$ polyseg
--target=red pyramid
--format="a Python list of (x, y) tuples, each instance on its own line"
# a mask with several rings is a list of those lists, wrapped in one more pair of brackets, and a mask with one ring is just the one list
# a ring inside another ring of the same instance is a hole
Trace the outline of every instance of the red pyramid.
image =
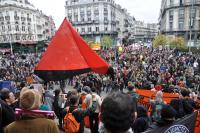
[(46, 51), (38, 64), (35, 69), (35, 74), (39, 76), (41, 78), (46, 81), (51, 81), (62, 80), (75, 75), (81, 74), (92, 71), (101, 74), (106, 74), (108, 70), (109, 65), (92, 50), (76, 31), (68, 21), (66, 17), (50, 43)]

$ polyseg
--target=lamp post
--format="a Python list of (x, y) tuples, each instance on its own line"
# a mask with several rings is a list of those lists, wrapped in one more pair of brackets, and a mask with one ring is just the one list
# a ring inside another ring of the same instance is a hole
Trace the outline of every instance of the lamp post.
[(189, 48), (189, 52), (191, 52), (192, 36), (192, 33), (193, 23), (192, 17), (193, 13), (192, 15), (194, 8), (194, 0), (192, 0), (192, 8), (190, 12), (190, 36), (189, 40), (190, 40)]
[(10, 45), (11, 55), (13, 55), (13, 46), (12, 45), (11, 34), (9, 34), (10, 36), (9, 43)]

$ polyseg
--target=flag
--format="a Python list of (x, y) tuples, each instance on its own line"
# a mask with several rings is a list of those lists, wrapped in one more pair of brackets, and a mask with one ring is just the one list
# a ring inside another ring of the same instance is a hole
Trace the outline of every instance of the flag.
[(196, 120), (198, 112), (195, 112), (190, 115), (188, 115), (181, 119), (176, 121), (172, 124), (167, 126), (161, 127), (156, 128), (151, 130), (148, 130), (144, 133), (194, 133), (195, 125)]

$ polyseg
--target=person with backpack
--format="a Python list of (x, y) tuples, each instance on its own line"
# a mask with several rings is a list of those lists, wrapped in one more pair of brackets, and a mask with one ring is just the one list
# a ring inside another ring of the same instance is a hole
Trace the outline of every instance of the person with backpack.
[(58, 118), (59, 120), (59, 127), (62, 131), (63, 129), (63, 116), (62, 101), (61, 93), (60, 89), (58, 89), (54, 91), (55, 94), (53, 104), (52, 103), (53, 107), (53, 110)]
[(85, 110), (82, 109), (78, 107), (79, 103), (79, 98), (80, 100), (79, 96), (75, 95), (72, 95), (70, 98), (70, 105), (71, 106), (67, 107), (67, 113), (64, 118), (64, 126), (65, 132), (70, 133), (84, 133), (84, 117), (90, 114), (92, 109), (90, 108), (89, 108)]
[(100, 96), (96, 93), (94, 92), (96, 91), (94, 87), (91, 87), (91, 91), (92, 91), (91, 93), (87, 94), (85, 99), (84, 102), (88, 108), (92, 108), (92, 112), (91, 112), (89, 117), (90, 123), (90, 127), (91, 133), (98, 133), (98, 128), (99, 118), (99, 114), (102, 101)]
[(137, 117), (133, 124), (132, 128), (134, 132), (135, 133), (140, 133), (145, 131), (150, 125), (150, 120), (148, 116), (148, 113), (146, 108), (142, 106), (138, 106), (137, 109)]
[(152, 121), (159, 121), (161, 118), (161, 113), (162, 107), (165, 103), (163, 100), (163, 95), (162, 91), (158, 91), (156, 94), (155, 100), (151, 100), (150, 98), (150, 102), (152, 106), (152, 112), (151, 113)]
[(139, 98), (139, 96), (134, 89), (134, 85), (130, 82), (128, 84), (128, 90), (127, 94), (131, 96), (132, 98), (133, 106), (134, 120), (137, 116), (137, 102)]

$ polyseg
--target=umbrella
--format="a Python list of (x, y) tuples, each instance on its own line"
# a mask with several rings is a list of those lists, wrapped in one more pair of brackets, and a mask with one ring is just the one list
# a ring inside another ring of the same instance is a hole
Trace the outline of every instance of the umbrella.
[(65, 18), (63, 22), (53, 38), (49, 44), (47, 49), (43, 55), (41, 59), (35, 68), (34, 72), (37, 76), (46, 81), (58, 81), (66, 79), (66, 78), (85, 73), (93, 71), (93, 72), (101, 74), (106, 74), (108, 70), (109, 66), (96, 52), (92, 50), (89, 46), (81, 37), (69, 22), (66, 18)]

